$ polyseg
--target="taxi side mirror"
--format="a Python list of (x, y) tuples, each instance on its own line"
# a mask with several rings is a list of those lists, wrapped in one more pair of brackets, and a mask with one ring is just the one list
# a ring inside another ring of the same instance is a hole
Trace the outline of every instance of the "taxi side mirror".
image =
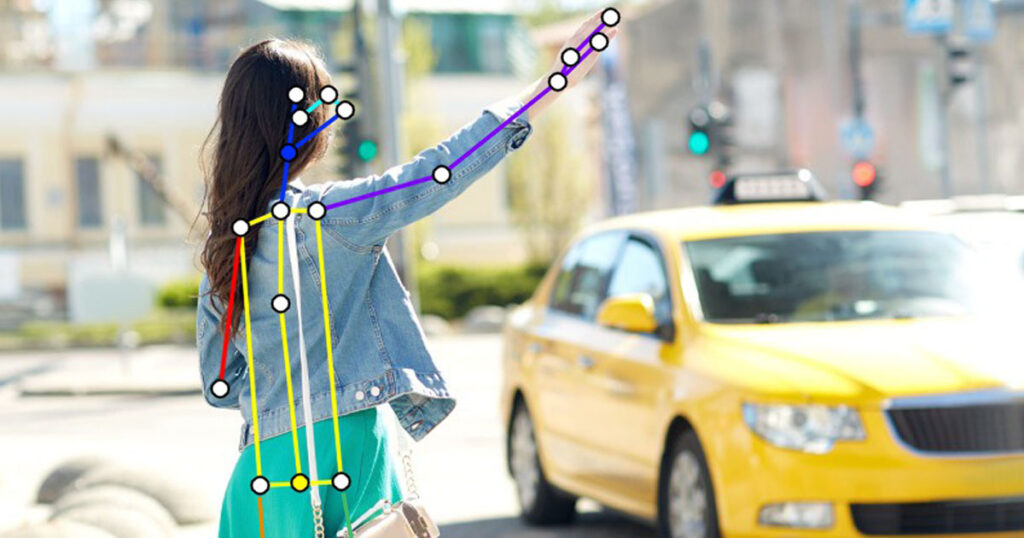
[(600, 305), (596, 318), (597, 323), (603, 326), (634, 332), (651, 333), (658, 329), (659, 324), (655, 316), (654, 300), (649, 293), (633, 293), (620, 295), (608, 298)]

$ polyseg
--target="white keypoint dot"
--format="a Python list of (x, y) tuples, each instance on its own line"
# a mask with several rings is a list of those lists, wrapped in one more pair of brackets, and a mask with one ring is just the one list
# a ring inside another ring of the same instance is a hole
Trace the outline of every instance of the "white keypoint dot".
[(248, 222), (243, 219), (237, 219), (232, 225), (232, 231), (236, 236), (241, 237), (247, 234), (250, 228)]
[(567, 84), (567, 79), (564, 74), (558, 73), (553, 73), (548, 80), (550, 88), (555, 91), (560, 91), (566, 88)]
[(290, 208), (287, 203), (279, 201), (273, 205), (271, 209), (271, 213), (273, 217), (279, 220), (283, 220), (288, 217), (290, 212)]
[(432, 176), (434, 181), (438, 183), (445, 183), (450, 180), (451, 176), (451, 172), (449, 168), (443, 165), (440, 165), (434, 169)]
[(307, 214), (311, 219), (316, 220), (320, 220), (325, 216), (326, 212), (326, 208), (323, 203), (318, 201), (314, 201), (308, 206), (307, 210)]
[(580, 54), (576, 49), (572, 48), (567, 48), (562, 52), (561, 57), (562, 62), (567, 66), (572, 66), (579, 62), (580, 58)]
[(265, 477), (261, 476), (256, 476), (251, 482), (251, 487), (252, 491), (258, 495), (262, 495), (269, 491), (270, 486), (269, 482)]
[(227, 382), (222, 379), (217, 379), (212, 383), (210, 388), (211, 392), (214, 396), (218, 398), (222, 398), (226, 396), (229, 392), (229, 386)]
[(608, 47), (609, 42), (607, 36), (604, 34), (599, 32), (590, 37), (590, 44), (591, 48), (597, 51), (601, 51)]
[(323, 103), (328, 104), (332, 103), (338, 98), (338, 93), (336, 89), (332, 86), (326, 86), (320, 90), (320, 98)]
[(347, 100), (343, 100), (337, 105), (336, 112), (339, 117), (344, 120), (350, 119), (355, 113), (355, 107), (351, 102)]
[(282, 294), (278, 294), (273, 297), (271, 304), (273, 310), (278, 313), (283, 313), (287, 311), (290, 306), (290, 301), (287, 296)]
[(292, 118), (292, 122), (297, 126), (302, 126), (306, 124), (309, 118), (308, 114), (303, 110), (298, 110), (293, 113)]
[(348, 489), (351, 483), (351, 480), (348, 474), (343, 472), (338, 472), (332, 479), (332, 485), (336, 490), (340, 491), (344, 491)]
[(304, 92), (302, 88), (295, 86), (290, 89), (288, 95), (289, 100), (294, 103), (300, 103), (304, 98)]
[(608, 8), (602, 12), (601, 18), (603, 23), (607, 26), (611, 27), (617, 25), (621, 19), (620, 14), (615, 8)]

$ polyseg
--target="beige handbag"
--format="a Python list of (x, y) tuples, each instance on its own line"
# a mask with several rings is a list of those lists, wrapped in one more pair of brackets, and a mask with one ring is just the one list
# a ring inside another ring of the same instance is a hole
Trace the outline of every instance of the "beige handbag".
[[(399, 440), (399, 451), (405, 474), (405, 494), (403, 499), (397, 503), (392, 504), (384, 498), (368, 511), (352, 522), (354, 538), (436, 538), (440, 536), (440, 531), (420, 501), (416, 487), (411, 458), (411, 448), (405, 438), (406, 434), (402, 429), (396, 417), (393, 423), (397, 425), (395, 433)], [(337, 538), (348, 538), (347, 529), (341, 529), (336, 534)], [(390, 409), (387, 414), (394, 416)]]
[[(416, 500), (405, 499), (393, 505), (384, 500), (353, 523), (353, 531), (355, 538), (436, 538), (440, 536), (439, 530), (422, 505)], [(348, 538), (347, 529), (341, 529), (335, 534), (339, 538)], [(368, 516), (380, 511), (379, 515), (367, 520)]]
[[(405, 473), (405, 493), (403, 500), (393, 504), (387, 499), (383, 499), (352, 523), (354, 538), (439, 538), (440, 531), (419, 501), (412, 468), (411, 448), (405, 438), (406, 434), (398, 423), (396, 416), (395, 421), (400, 455)], [(299, 354), (302, 379), (302, 405), (306, 426), (305, 430), (311, 484), (318, 482), (314, 432), (310, 401), (308, 364), (306, 356), (302, 320), (302, 311), (294, 217), (289, 214), (285, 224), (295, 296), (295, 304), (298, 321)], [(325, 538), (322, 503), (318, 487), (309, 487), (310, 491), (316, 538)], [(344, 528), (335, 533), (338, 538), (348, 538), (348, 530)], [(394, 414), (382, 406), (379, 411), (385, 411), (390, 415)]]

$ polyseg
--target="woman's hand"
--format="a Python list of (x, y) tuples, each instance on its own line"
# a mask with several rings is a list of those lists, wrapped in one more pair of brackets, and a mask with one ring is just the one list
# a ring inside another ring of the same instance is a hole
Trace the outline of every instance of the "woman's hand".
[[(518, 97), (524, 105), (550, 86), (549, 77), (555, 73), (564, 73), (563, 68), (568, 70), (565, 81), (566, 85), (561, 91), (550, 91), (530, 108), (528, 112), (531, 121), (535, 120), (546, 107), (552, 103), (564, 91), (575, 86), (587, 75), (597, 62), (600, 51), (591, 49), (589, 37), (602, 22), (603, 11), (596, 13), (581, 23), (572, 36), (559, 49), (554, 63), (550, 71), (529, 87)], [(573, 49), (577, 51), (578, 57), (587, 56), (568, 68), (563, 61), (563, 52), (567, 49)], [(606, 36), (608, 43), (614, 38), (618, 31), (617, 27), (610, 27), (606, 25), (600, 32)], [(615, 17), (616, 24), (619, 16), (616, 12)]]

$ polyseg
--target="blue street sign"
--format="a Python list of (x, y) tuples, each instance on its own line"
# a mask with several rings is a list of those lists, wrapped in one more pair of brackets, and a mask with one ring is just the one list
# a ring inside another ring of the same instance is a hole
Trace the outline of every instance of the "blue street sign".
[(905, 0), (904, 19), (906, 30), (911, 33), (920, 33), (937, 34), (946, 33), (952, 30), (954, 24), (955, 6), (954, 0)]
[(961, 10), (963, 21), (963, 29), (964, 35), (973, 41), (978, 42), (989, 42), (994, 38), (995, 30), (995, 16), (994, 9), (990, 0), (962, 0)]
[(876, 138), (873, 128), (863, 118), (852, 118), (844, 121), (841, 126), (840, 131), (840, 136), (843, 148), (853, 159), (864, 159), (870, 157), (875, 148)]

